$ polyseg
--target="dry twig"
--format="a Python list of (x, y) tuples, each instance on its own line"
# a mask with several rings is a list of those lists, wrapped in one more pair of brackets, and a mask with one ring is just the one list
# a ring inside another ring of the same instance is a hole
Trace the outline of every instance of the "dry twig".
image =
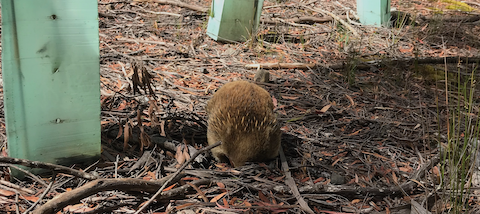
[(249, 64), (245, 65), (245, 68), (254, 68), (275, 69), (309, 69), (313, 68), (318, 64), (312, 63), (264, 63), (260, 64)]
[(7, 157), (0, 157), (0, 162), (4, 163), (17, 164), (32, 168), (38, 168), (54, 170), (54, 171), (69, 174), (90, 180), (98, 179), (99, 177), (88, 173), (73, 169), (64, 166), (48, 163), (41, 162), (37, 161), (33, 161), (22, 159)]
[[(330, 22), (334, 20), (334, 18), (330, 17), (321, 17), (305, 16), (304, 16), (296, 18), (283, 20), (275, 19), (277, 20), (261, 19), (262, 24), (263, 23), (277, 25), (281, 23), (293, 23), (306, 24), (310, 24), (321, 23)], [(347, 19), (347, 16), (337, 16), (342, 19)]]
[(134, 0), (132, 1), (139, 2), (152, 2), (162, 4), (166, 4), (181, 7), (205, 13), (208, 11), (208, 8), (206, 8), (189, 4), (178, 1), (160, 0)]
[(290, 170), (283, 151), (283, 149), (280, 145), (280, 152), (279, 150), (282, 166), (282, 168), (285, 174), (285, 181), (286, 185), (290, 188), (293, 194), (299, 203), (300, 207), (306, 212), (312, 214), (314, 213), (300, 194), (298, 189), (293, 178), (292, 178)]
[(43, 192), (41, 196), (34, 202), (34, 204), (29, 207), (24, 213), (25, 214), (31, 213), (29, 212), (36, 207), (39, 202), (43, 200), (43, 199), (50, 191), (53, 185), (55, 180), (55, 176), (54, 175), (52, 180), (48, 186)]

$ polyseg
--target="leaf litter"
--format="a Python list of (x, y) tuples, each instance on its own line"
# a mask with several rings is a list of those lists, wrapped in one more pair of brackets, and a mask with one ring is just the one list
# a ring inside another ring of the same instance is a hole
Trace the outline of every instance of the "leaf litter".
[[(132, 213), (147, 205), (144, 212), (157, 213), (185, 212), (210, 213), (305, 213), (398, 212), (417, 201), (427, 201), (430, 209), (438, 195), (434, 194), (438, 176), (438, 140), (445, 141), (439, 133), (444, 133), (446, 104), (442, 99), (445, 93), (440, 80), (432, 80), (416, 71), (413, 57), (417, 57), (416, 63), (442, 67), (445, 60), (450, 71), (470, 73), (468, 64), (457, 65), (458, 60), (474, 62), (479, 55), (479, 4), (470, 3), (476, 14), (454, 10), (444, 1), (414, 2), (392, 1), (392, 7), (407, 13), (410, 22), (395, 22), (393, 28), (378, 28), (358, 25), (351, 11), (356, 9), (355, 1), (265, 1), (257, 39), (241, 43), (217, 43), (206, 35), (207, 11), (212, 1), (122, 0), (99, 0), (102, 127), (102, 159), (93, 165), (76, 169), (93, 174), (93, 178), (62, 171), (45, 178), (31, 175), (25, 180), (13, 180), (10, 185), (0, 184), (0, 210), (25, 212), (38, 200), (34, 212), (46, 211), (66, 213)], [(259, 83), (271, 93), (283, 130), (282, 143), (285, 159), (279, 158), (268, 163), (252, 163), (234, 170), (228, 163), (217, 163), (208, 152), (189, 159), (206, 146), (206, 121), (205, 104), (217, 88), (232, 80), (253, 80), (259, 67), (270, 72), (270, 83)], [(155, 201), (147, 202), (163, 184), (164, 188)], [(10, 180), (7, 168), (3, 166), (1, 174), (3, 180)], [(1, 139), (6, 142), (4, 120), (2, 116)], [(176, 176), (172, 176), (183, 165), (189, 165)], [(56, 201), (54, 196), (72, 196)], [(57, 206), (46, 207), (52, 200)]]

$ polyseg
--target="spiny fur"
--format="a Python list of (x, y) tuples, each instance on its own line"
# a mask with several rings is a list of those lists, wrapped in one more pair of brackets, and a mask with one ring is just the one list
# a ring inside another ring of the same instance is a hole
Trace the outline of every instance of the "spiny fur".
[(213, 156), (220, 161), (225, 161), (229, 160), (235, 166), (240, 166), (244, 165), (246, 161), (266, 161), (272, 159), (277, 156), (280, 145), (280, 140), (281, 132), (273, 110), (274, 106), (270, 95), (266, 90), (255, 84), (244, 81), (237, 81), (228, 83), (219, 89), (208, 102), (206, 109), (209, 118), (207, 135), (209, 145), (213, 144), (218, 141), (222, 141), (222, 145), (212, 149)]

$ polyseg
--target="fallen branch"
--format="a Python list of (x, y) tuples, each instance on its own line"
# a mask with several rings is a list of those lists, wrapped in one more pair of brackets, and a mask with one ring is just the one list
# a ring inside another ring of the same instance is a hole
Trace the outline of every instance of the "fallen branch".
[(260, 64), (249, 64), (245, 65), (245, 68), (252, 68), (259, 69), (257, 68), (272, 69), (309, 69), (313, 68), (318, 65), (314, 63), (264, 63)]
[(326, 14), (330, 16), (342, 24), (352, 32), (354, 36), (359, 37), (359, 35), (353, 27), (338, 16), (328, 11), (320, 9), (315, 9), (310, 7), (304, 6), (302, 6), (303, 8), (314, 11), (320, 13)]
[[(52, 214), (56, 213), (69, 205), (77, 203), (82, 199), (102, 191), (117, 190), (128, 192), (147, 192), (152, 193), (166, 183), (173, 176), (168, 176), (159, 180), (149, 181), (133, 178), (111, 179), (100, 179), (93, 181), (73, 190), (63, 193), (52, 199), (37, 209), (32, 212), (32, 214)], [(190, 185), (180, 187), (164, 192), (169, 195), (177, 195), (184, 192)], [(209, 179), (201, 179), (191, 182), (196, 185), (200, 185), (211, 182)], [(175, 190), (180, 188), (180, 190)]]
[(439, 20), (439, 19), (443, 22), (455, 22), (468, 23), (472, 23), (480, 20), (480, 15), (476, 15), (458, 16), (448, 16), (439, 18), (437, 15), (434, 15), (430, 16), (426, 16), (422, 17), (422, 16), (419, 17), (425, 21)]
[(158, 41), (147, 40), (135, 39), (119, 38), (117, 38), (117, 41), (126, 42), (137, 43), (141, 43), (154, 44), (168, 46), (172, 47), (176, 45), (173, 43), (169, 43)]
[(11, 188), (22, 193), (25, 193), (30, 195), (34, 195), (36, 192), (33, 190), (26, 188), (20, 186), (12, 183), (8, 181), (0, 180), (0, 185), (7, 186), (5, 187)]
[[(306, 197), (315, 196), (319, 194), (336, 194), (346, 196), (350, 198), (356, 198), (375, 197), (380, 198), (388, 196), (403, 196), (407, 193), (411, 192), (417, 187), (418, 183), (415, 181), (420, 181), (425, 175), (427, 171), (431, 169), (434, 166), (439, 163), (440, 159), (438, 155), (436, 155), (420, 167), (416, 172), (412, 174), (409, 180), (402, 184), (394, 186), (386, 187), (366, 187), (344, 186), (339, 186), (333, 185), (323, 186), (316, 189), (316, 187), (306, 188), (302, 188), (302, 194)], [(314, 194), (316, 195), (309, 195)]]
[[(480, 63), (480, 57), (463, 57), (458, 56), (454, 57), (446, 57), (431, 58), (433, 57), (425, 58), (407, 58), (391, 60), (392, 59), (382, 60), (376, 60), (361, 62), (356, 65), (358, 70), (367, 69), (371, 66), (379, 66), (383, 64), (387, 64), (412, 65), (413, 63), (420, 64), (440, 64), (447, 63), (451, 64), (456, 63), (467, 64), (476, 63)], [(329, 68), (335, 70), (344, 69), (346, 65), (345, 61), (340, 63), (327, 65), (320, 63), (270, 63), (252, 64), (248, 64), (244, 65), (245, 68), (250, 69), (256, 69), (260, 68), (267, 69), (311, 69), (317, 67), (324, 67)]]
[(292, 178), (291, 173), (288, 166), (282, 147), (280, 147), (280, 152), (279, 150), (282, 168), (285, 174), (285, 181), (286, 185), (290, 188), (293, 194), (299, 203), (300, 208), (307, 213), (313, 214), (314, 213), (300, 194), (296, 184), (295, 183), (294, 179)]
[[(310, 24), (321, 23), (330, 22), (334, 20), (334, 18), (330, 17), (320, 17), (322, 18), (316, 17), (308, 16), (305, 16), (296, 18), (290, 19), (283, 20), (286, 22), (293, 23), (306, 24)], [(263, 23), (277, 25), (282, 24), (283, 22), (276, 20), (265, 19), (261, 19), (262, 24)], [(348, 18), (345, 16), (337, 16), (341, 19), (345, 20)]]
[(48, 184), (37, 176), (32, 173), (29, 171), (23, 168), (21, 168), (13, 164), (0, 164), (0, 166), (4, 166), (14, 168), (19, 171), (22, 172), (28, 177), (28, 176), (33, 180), (37, 182), (45, 187), (49, 186), (48, 185)]
[(185, 8), (200, 12), (205, 13), (210, 9), (208, 8), (206, 8), (189, 4), (178, 1), (162, 0), (132, 0), (135, 2), (150, 2), (162, 4), (166, 4), (176, 6)]
[(67, 167), (59, 165), (48, 163), (41, 162), (37, 161), (33, 161), (22, 159), (7, 157), (0, 157), (0, 162), (4, 163), (15, 164), (16, 164), (32, 168), (38, 168), (54, 170), (54, 171), (73, 175), (77, 177), (84, 178), (90, 180), (94, 180), (99, 178), (100, 177), (94, 175)]
[(480, 57), (467, 57), (457, 56), (454, 56), (450, 57), (442, 57), (414, 58), (407, 58), (391, 60), (378, 60), (368, 61), (364, 63), (366, 64), (373, 65), (377, 65), (382, 63), (385, 62), (397, 63), (402, 64), (411, 64), (415, 63), (420, 64), (436, 64), (451, 63), (449, 64), (456, 63), (464, 63), (462, 64), (471, 63), (479, 63), (480, 61)]
[[(240, 205), (229, 205), (227, 206), (231, 209), (245, 209), (249, 210), (256, 209), (273, 209), (278, 211), (280, 209), (289, 209), (298, 208), (298, 206), (296, 205), (263, 205), (265, 206), (257, 205), (244, 206)], [(182, 206), (182, 210), (194, 208), (217, 207), (218, 206), (218, 202), (197, 202), (191, 203), (193, 202), (186, 202), (178, 201), (176, 202), (177, 206)], [(174, 210), (177, 211), (181, 211), (178, 209)], [(189, 206), (184, 206), (187, 205)]]

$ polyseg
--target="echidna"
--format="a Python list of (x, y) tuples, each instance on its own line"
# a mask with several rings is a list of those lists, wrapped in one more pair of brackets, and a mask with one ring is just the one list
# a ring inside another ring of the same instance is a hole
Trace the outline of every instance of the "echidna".
[(206, 111), (208, 115), (208, 127), (207, 136), (209, 145), (222, 141), (222, 145), (212, 149), (213, 156), (219, 161), (225, 162), (229, 161), (235, 167), (244, 165), (246, 161), (255, 162), (267, 161), (276, 157), (280, 146), (281, 136), (281, 131), (274, 113), (274, 107), (271, 96), (266, 90), (255, 84), (245, 81), (234, 81), (226, 84), (219, 89), (207, 103)]

